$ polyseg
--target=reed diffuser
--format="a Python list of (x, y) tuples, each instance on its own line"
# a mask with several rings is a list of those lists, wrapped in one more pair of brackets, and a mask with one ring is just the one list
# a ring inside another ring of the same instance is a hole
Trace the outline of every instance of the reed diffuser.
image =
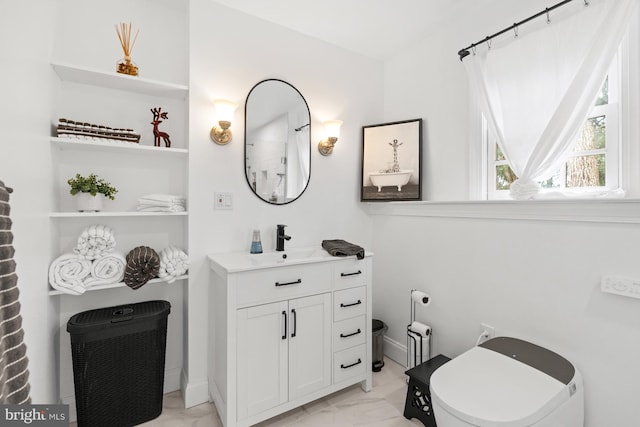
[(139, 30), (137, 30), (133, 39), (131, 40), (132, 24), (120, 23), (120, 26), (116, 25), (116, 31), (124, 53), (124, 58), (118, 61), (116, 69), (118, 73), (126, 74), (134, 76), (138, 76), (138, 67), (131, 59), (131, 52), (138, 36)]

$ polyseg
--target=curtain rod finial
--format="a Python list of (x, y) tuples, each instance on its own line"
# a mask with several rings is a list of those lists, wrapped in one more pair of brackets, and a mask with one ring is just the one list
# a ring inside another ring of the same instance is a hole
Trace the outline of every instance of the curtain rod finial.
[(469, 50), (465, 49), (463, 49), (459, 51), (458, 54), (460, 58), (460, 62), (461, 61), (467, 56), (471, 54), (470, 53)]

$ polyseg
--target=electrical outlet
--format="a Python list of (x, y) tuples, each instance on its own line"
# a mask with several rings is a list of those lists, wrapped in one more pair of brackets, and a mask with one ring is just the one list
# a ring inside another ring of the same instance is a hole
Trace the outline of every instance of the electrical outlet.
[[(495, 337), (495, 328), (492, 326), (485, 323), (481, 323), (480, 325), (482, 330), (481, 333), (486, 337), (485, 340), (491, 339), (491, 338)], [(486, 330), (486, 335), (485, 333)]]

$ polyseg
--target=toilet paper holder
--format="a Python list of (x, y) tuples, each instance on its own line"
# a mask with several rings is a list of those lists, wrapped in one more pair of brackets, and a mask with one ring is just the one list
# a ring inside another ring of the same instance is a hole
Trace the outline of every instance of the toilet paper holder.
[(430, 341), (432, 334), (431, 328), (427, 325), (416, 321), (416, 305), (423, 307), (430, 305), (431, 301), (431, 297), (427, 294), (412, 288), (410, 296), (410, 321), (407, 327), (407, 369), (416, 366), (430, 359), (431, 355), (431, 348)]

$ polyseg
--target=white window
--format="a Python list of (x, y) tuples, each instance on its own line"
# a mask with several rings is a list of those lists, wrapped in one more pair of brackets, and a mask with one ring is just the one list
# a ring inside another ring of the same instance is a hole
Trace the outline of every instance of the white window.
[[(578, 194), (601, 193), (608, 190), (612, 191), (619, 188), (620, 119), (620, 86), (619, 69), (620, 55), (616, 55), (591, 111), (572, 149), (568, 154), (565, 162), (549, 179), (539, 182), (544, 192), (555, 191)], [(489, 199), (508, 199), (510, 184), (518, 178), (509, 166), (488, 126), (484, 125), (484, 141), (487, 151), (487, 186)]]
[[(543, 192), (560, 192), (573, 195), (599, 196), (624, 189), (629, 197), (640, 197), (640, 148), (640, 84), (636, 76), (640, 73), (640, 13), (632, 20), (629, 33), (624, 39), (610, 69), (581, 133), (572, 150), (567, 155), (566, 163), (550, 178), (540, 183)], [(471, 152), (472, 198), (489, 199), (509, 199), (509, 185), (517, 178), (506, 162), (481, 112), (477, 109), (477, 131), (472, 141), (475, 145)]]

